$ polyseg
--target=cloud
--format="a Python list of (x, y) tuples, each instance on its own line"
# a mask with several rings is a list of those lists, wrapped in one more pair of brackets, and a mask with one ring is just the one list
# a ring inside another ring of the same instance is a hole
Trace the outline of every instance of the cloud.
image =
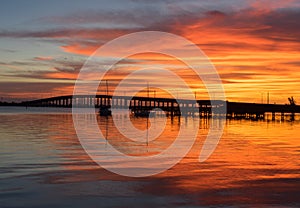
[(166, 18), (168, 14), (158, 8), (147, 6), (149, 7), (137, 7), (130, 10), (122, 9), (120, 10), (112, 9), (108, 11), (106, 10), (87, 10), (79, 12), (75, 12), (60, 16), (53, 16), (41, 18), (39, 21), (43, 23), (47, 23), (75, 25), (88, 25), (96, 23), (96, 24), (104, 27), (108, 27), (112, 29), (129, 28), (144, 28), (150, 25), (152, 25), (158, 22), (162, 19)]
[(56, 95), (69, 94), (69, 93), (73, 88), (73, 83), (50, 82), (0, 82), (0, 92), (2, 97), (13, 97), (18, 98), (24, 100), (30, 100), (43, 97), (49, 97), (52, 95)]
[(7, 67), (12, 67), (17, 66), (13, 72), (11, 69), (10, 73), (5, 73), (7, 74), (2, 73), (1, 75), (2, 77), (19, 78), (27, 78), (39, 80), (55, 81), (63, 80), (68, 81), (72, 80), (75, 81), (80, 70), (85, 60), (62, 57), (58, 58), (50, 57), (40, 57), (35, 57), (31, 60), (18, 61), (6, 62), (0, 62), (0, 65)]
[(2, 77), (6, 77), (17, 78), (28, 78), (37, 80), (42, 81), (44, 81), (49, 80), (46, 82), (69, 81), (73, 81), (73, 83), (74, 83), (77, 77), (78, 72), (65, 72), (59, 71), (56, 69), (52, 71), (47, 70), (33, 71), (29, 71), (15, 72), (12, 74), (6, 75), (2, 75)]
[[(163, 9), (154, 10), (147, 7), (133, 12), (124, 10), (114, 11), (86, 11), (68, 14), (61, 16), (43, 19), (43, 21), (49, 21), (65, 23), (75, 23), (70, 25), (71, 28), (60, 28), (37, 31), (0, 31), (0, 37), (28, 38), (52, 39), (64, 44), (60, 47), (66, 52), (84, 55), (89, 55), (98, 47), (107, 41), (128, 33), (144, 30), (158, 30), (175, 33), (186, 37), (208, 50), (214, 51), (219, 50), (231, 50), (235, 47), (244, 50), (248, 49), (252, 50), (255, 46), (265, 50), (272, 50), (276, 49), (289, 50), (294, 49), (294, 44), (299, 44), (300, 30), (300, 22), (296, 20), (300, 19), (300, 9), (285, 9), (273, 10), (276, 8), (281, 8), (279, 4), (272, 9), (265, 10), (257, 8), (258, 1), (253, 3), (252, 6), (241, 10), (233, 11), (207, 10), (197, 7), (190, 10), (184, 9), (179, 6), (170, 6), (165, 7), (165, 15), (162, 11)], [(99, 23), (104, 23), (108, 26), (96, 27), (89, 27), (75, 26), (80, 23), (86, 24)], [(114, 28), (112, 23), (123, 25), (123, 27)], [(134, 23), (134, 27), (124, 26), (125, 23)]]
[[(233, 92), (243, 87), (257, 92), (261, 87), (274, 86), (274, 81), (282, 91), (291, 89), (289, 85), (300, 79), (298, 68), (300, 41), (300, 8), (295, 1), (273, 1), (269, 0), (261, 1), (238, 1), (238, 7), (233, 1), (229, 1), (235, 6), (229, 7), (229, 2), (218, 5), (214, 3), (196, 3), (192, 1), (166, 1), (154, 5), (142, 0), (135, 0), (135, 7), (129, 8), (106, 10), (86, 10), (68, 13), (60, 16), (50, 16), (42, 18), (38, 22), (53, 24), (51, 29), (31, 30), (0, 30), (0, 38), (32, 38), (41, 41), (54, 41), (66, 55), (71, 55), (89, 56), (100, 46), (110, 40), (129, 33), (145, 30), (156, 30), (174, 33), (183, 36), (198, 45), (209, 57), (216, 66), (228, 90)], [(63, 80), (68, 81), (76, 79), (77, 74), (84, 61), (67, 60), (41, 56), (37, 56), (30, 61), (16, 61), (8, 64), (19, 66), (48, 66), (50, 69), (34, 72), (21, 72), (14, 75), (23, 77), (52, 80)], [(160, 65), (165, 67), (178, 66), (177, 62), (153, 56), (129, 58), (127, 63), (120, 63), (111, 75), (111, 79), (119, 79), (125, 74), (132, 70), (134, 65), (143, 66)], [(193, 80), (193, 76), (185, 71), (180, 71), (182, 76), (186, 76), (188, 80)], [(237, 98), (242, 95), (236, 94)], [(190, 46), (185, 46), (187, 50)]]
[(49, 56), (38, 56), (33, 58), (35, 59), (33, 60), (42, 61), (48, 61), (53, 60), (53, 57)]
[(0, 52), (1, 51), (9, 53), (15, 53), (17, 51), (15, 50), (10, 49), (0, 48)]
[(0, 37), (17, 38), (36, 38), (57, 39), (73, 39), (80, 38), (96, 40), (105, 40), (128, 33), (134, 30), (130, 29), (116, 29), (94, 28), (57, 28), (55, 29), (44, 30), (36, 31), (6, 31), (4, 30), (0, 31)]

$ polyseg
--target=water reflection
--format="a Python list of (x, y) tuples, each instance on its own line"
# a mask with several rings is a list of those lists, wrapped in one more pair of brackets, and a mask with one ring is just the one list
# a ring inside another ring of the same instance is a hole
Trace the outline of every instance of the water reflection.
[[(41, 114), (35, 112), (31, 114), (0, 114), (0, 127), (1, 142), (0, 151), (0, 200), (3, 207), (62, 206), (83, 207), (87, 199), (92, 206), (102, 205), (111, 206), (127, 206), (138, 207), (148, 204), (148, 206), (224, 206), (228, 205), (249, 207), (258, 206), (276, 206), (299, 207), (300, 201), (298, 196), (300, 184), (300, 157), (299, 122), (274, 122), (235, 120), (227, 120), (222, 138), (216, 150), (207, 161), (199, 164), (198, 157), (212, 121), (217, 128), (219, 120), (200, 120), (197, 139), (191, 150), (181, 162), (165, 172), (151, 177), (136, 179), (119, 176), (102, 169), (89, 158), (80, 145), (75, 133), (71, 114), (62, 112)], [(193, 125), (193, 118), (167, 119), (167, 127), (158, 139), (148, 142), (136, 143), (125, 138), (117, 132), (111, 119), (104, 120), (98, 116), (98, 123), (109, 143), (127, 154), (138, 155), (157, 154), (171, 144), (181, 125)], [(145, 129), (146, 125), (144, 118), (133, 118), (131, 120), (136, 128)], [(43, 200), (35, 200), (37, 196)]]

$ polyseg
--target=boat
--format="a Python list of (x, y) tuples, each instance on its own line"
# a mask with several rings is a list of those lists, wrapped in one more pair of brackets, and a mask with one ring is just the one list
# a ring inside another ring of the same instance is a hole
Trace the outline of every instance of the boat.
[[(100, 116), (110, 116), (112, 115), (111, 106), (109, 105), (101, 105), (99, 109), (99, 112)], [(106, 79), (106, 96), (108, 96), (108, 82)]]
[(100, 117), (101, 116), (111, 116), (112, 115), (111, 108), (107, 106), (101, 106), (99, 110)]
[(148, 118), (150, 115), (150, 111), (148, 110), (138, 110), (140, 111), (135, 111), (134, 114), (135, 117), (144, 117)]
[[(152, 114), (150, 109), (143, 109), (142, 105), (141, 107), (140, 105), (140, 109), (138, 109), (133, 112), (135, 117), (142, 117), (146, 118), (153, 117), (155, 114), (155, 112), (152, 112)], [(147, 83), (147, 96), (149, 99), (149, 83)]]

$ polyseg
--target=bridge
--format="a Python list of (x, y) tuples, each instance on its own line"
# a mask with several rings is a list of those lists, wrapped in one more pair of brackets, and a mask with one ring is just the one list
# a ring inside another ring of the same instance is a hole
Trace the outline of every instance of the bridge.
[[(286, 114), (290, 114), (292, 120), (295, 114), (296, 113), (300, 113), (300, 106), (296, 105), (270, 104), (263, 104), (239, 102), (232, 102), (219, 100), (215, 100), (212, 102), (208, 100), (191, 100), (168, 98), (138, 97), (140, 96), (133, 97), (125, 96), (97, 95), (68, 95), (66, 96), (60, 96), (34, 100), (22, 102), (20, 105), (30, 107), (58, 107), (71, 108), (72, 106), (77, 107), (93, 107), (97, 108), (104, 106), (120, 109), (129, 109), (134, 112), (140, 110), (152, 110), (156, 108), (160, 108), (167, 113), (167, 115), (175, 116), (190, 115), (199, 115), (200, 117), (221, 116), (225, 116), (228, 118), (238, 118), (261, 119), (265, 118), (266, 113), (272, 113), (272, 120), (275, 120), (275, 116), (279, 114), (283, 120)], [(224, 115), (220, 109), (224, 108), (226, 105), (226, 115)]]

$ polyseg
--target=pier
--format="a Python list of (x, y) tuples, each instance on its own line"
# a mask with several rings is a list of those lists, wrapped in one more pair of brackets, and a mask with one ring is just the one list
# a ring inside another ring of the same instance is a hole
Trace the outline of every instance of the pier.
[[(140, 110), (152, 110), (158, 108), (164, 111), (167, 115), (174, 116), (180, 116), (199, 115), (199, 117), (224, 116), (237, 119), (243, 118), (248, 119), (264, 119), (267, 112), (272, 115), (272, 120), (275, 120), (275, 116), (281, 115), (280, 116), (283, 121), (286, 114), (291, 115), (292, 120), (295, 113), (300, 113), (300, 106), (296, 105), (280, 104), (260, 104), (256, 103), (234, 102), (215, 100), (212, 102), (209, 100), (191, 100), (168, 98), (135, 97), (123, 96), (97, 95), (68, 95), (66, 96), (60, 96), (27, 101), (21, 103), (22, 106), (33, 107), (58, 107), (71, 108), (72, 106), (77, 107), (93, 107), (98, 108), (102, 106), (111, 107), (117, 109), (129, 109), (134, 112)], [(226, 105), (226, 115), (219, 113), (218, 109), (224, 108)], [(214, 106), (210, 104), (214, 102)]]

